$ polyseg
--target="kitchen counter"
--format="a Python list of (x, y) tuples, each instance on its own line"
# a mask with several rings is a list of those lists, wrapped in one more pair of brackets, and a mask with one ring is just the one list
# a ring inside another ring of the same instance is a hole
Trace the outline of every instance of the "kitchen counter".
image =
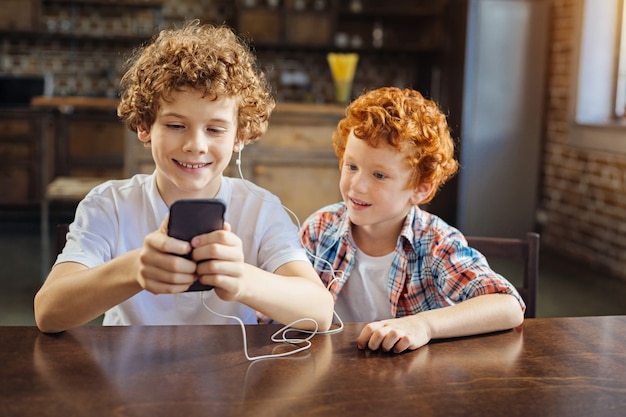
[(69, 107), (74, 108), (101, 110), (111, 110), (116, 108), (119, 99), (104, 97), (69, 96), (36, 96), (31, 99), (31, 107), (38, 108), (58, 108), (60, 109)]
[[(87, 109), (104, 110), (115, 109), (119, 101), (117, 98), (101, 97), (73, 96), (36, 96), (31, 101), (31, 106), (38, 108), (60, 108), (67, 107)], [(285, 113), (302, 113), (314, 115), (325, 115), (341, 117), (345, 114), (345, 107), (340, 105), (332, 104), (291, 103), (278, 103), (274, 112)]]

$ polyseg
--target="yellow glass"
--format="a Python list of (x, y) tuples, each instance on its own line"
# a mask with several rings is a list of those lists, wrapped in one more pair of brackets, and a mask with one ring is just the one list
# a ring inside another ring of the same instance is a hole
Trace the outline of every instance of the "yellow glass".
[(327, 53), (327, 60), (330, 67), (335, 89), (335, 99), (338, 104), (348, 104), (350, 100), (353, 82), (355, 73), (359, 58), (359, 55), (355, 53)]

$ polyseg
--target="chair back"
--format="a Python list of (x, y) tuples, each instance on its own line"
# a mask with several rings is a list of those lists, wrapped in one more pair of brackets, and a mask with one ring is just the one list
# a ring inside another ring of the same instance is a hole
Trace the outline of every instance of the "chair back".
[(515, 285), (526, 305), (525, 318), (536, 318), (537, 294), (539, 271), (539, 245), (540, 237), (538, 233), (528, 232), (525, 237), (520, 239), (512, 238), (466, 236), (469, 245), (483, 254), (491, 264), (494, 259), (511, 261), (523, 264), (523, 268), (522, 285)]

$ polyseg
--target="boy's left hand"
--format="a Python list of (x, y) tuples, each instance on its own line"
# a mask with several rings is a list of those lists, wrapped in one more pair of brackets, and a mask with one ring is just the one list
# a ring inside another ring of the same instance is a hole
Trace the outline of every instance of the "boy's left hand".
[(228, 301), (235, 300), (241, 291), (241, 280), (245, 268), (242, 241), (238, 236), (231, 232), (231, 226), (225, 222), (224, 229), (195, 237), (191, 240), (192, 250), (192, 259), (198, 263), (196, 273), (200, 282), (205, 285), (211, 285), (221, 299)]
[(416, 315), (407, 317), (384, 320), (370, 323), (365, 326), (357, 339), (357, 345), (359, 349), (363, 349), (391, 351), (395, 353), (400, 353), (407, 350), (414, 350), (427, 344), (430, 340), (430, 333), (428, 325)]

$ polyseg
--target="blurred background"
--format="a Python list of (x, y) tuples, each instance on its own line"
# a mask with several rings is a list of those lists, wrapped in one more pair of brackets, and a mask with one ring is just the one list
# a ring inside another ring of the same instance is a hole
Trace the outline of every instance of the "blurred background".
[(623, 103), (626, 95), (626, 55), (623, 0), (410, 0), (399, 2), (355, 0), (0, 0), (0, 177), (0, 325), (32, 324), (32, 299), (56, 253), (55, 225), (72, 219), (75, 204), (93, 183), (153, 170), (149, 155), (118, 121), (115, 112), (118, 83), (128, 54), (162, 29), (176, 27), (196, 18), (205, 23), (227, 24), (249, 42), (273, 88), (278, 103), (267, 134), (244, 152), (244, 176), (277, 194), (302, 220), (315, 209), (338, 199), (338, 171), (330, 140), (334, 126), (344, 113), (345, 101), (337, 101), (328, 53), (357, 54), (358, 60), (350, 85), (349, 100), (367, 90), (383, 86), (411, 87), (437, 102), (448, 117), (462, 169), (426, 208), (470, 235), (521, 237), (527, 230), (541, 233), (541, 261), (538, 316), (626, 314), (626, 131)]

